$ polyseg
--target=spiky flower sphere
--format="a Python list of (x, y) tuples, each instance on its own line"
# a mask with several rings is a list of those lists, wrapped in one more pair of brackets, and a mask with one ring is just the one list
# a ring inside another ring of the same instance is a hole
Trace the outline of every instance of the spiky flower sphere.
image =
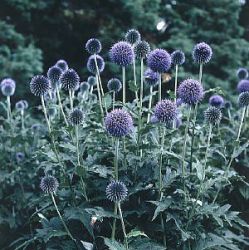
[(88, 82), (90, 86), (95, 86), (96, 84), (96, 78), (93, 76), (89, 76), (87, 80), (87, 82)]
[(74, 69), (68, 69), (61, 75), (59, 80), (61, 85), (63, 89), (68, 90), (73, 90), (79, 85), (80, 79), (79, 75), (77, 73)]
[(200, 101), (201, 101), (204, 95), (204, 91), (202, 86), (199, 82), (199, 81), (192, 79), (187, 79), (183, 81), (178, 88), (177, 92), (183, 103), (191, 105), (194, 105)]
[(83, 122), (84, 116), (84, 114), (80, 109), (76, 108), (69, 114), (69, 121), (71, 125), (79, 125)]
[(126, 186), (123, 182), (119, 181), (111, 181), (111, 182), (106, 188), (106, 195), (109, 200), (116, 203), (121, 202), (125, 200), (128, 194), (128, 190)]
[(155, 124), (159, 122), (159, 121), (155, 115), (153, 114), (151, 117), (150, 122), (153, 124)]
[(54, 107), (49, 107), (48, 109), (48, 113), (49, 117), (55, 117), (57, 113), (57, 109)]
[(47, 76), (49, 80), (52, 87), (53, 88), (54, 88), (59, 85), (59, 79), (61, 75), (63, 72), (61, 68), (57, 66), (52, 66), (54, 67), (50, 67), (47, 73)]
[(242, 80), (238, 83), (237, 87), (237, 91), (240, 93), (244, 92), (249, 91), (249, 80), (244, 80), (246, 79)]
[(89, 90), (90, 86), (88, 82), (85, 81), (81, 83), (80, 86), (80, 92), (83, 93), (87, 92)]
[(56, 178), (50, 175), (48, 175), (44, 176), (41, 180), (40, 184), (40, 188), (41, 188), (43, 192), (48, 193), (52, 193), (56, 192), (59, 186), (59, 184)]
[(141, 40), (141, 36), (139, 32), (140, 31), (138, 31), (135, 29), (130, 29), (130, 31), (129, 29), (125, 35), (125, 40), (130, 43), (133, 44), (134, 44), (140, 41)]
[(85, 46), (86, 49), (88, 53), (94, 55), (92, 54), (96, 54), (100, 53), (101, 49), (102, 51), (102, 46), (100, 41), (99, 40), (95, 38), (92, 38), (88, 40)]
[(122, 85), (120, 80), (116, 78), (113, 78), (109, 80), (107, 84), (107, 87), (109, 91), (113, 91), (113, 92), (117, 93), (122, 89)]
[(25, 157), (24, 153), (21, 152), (17, 152), (16, 155), (16, 160), (18, 163), (22, 162), (25, 158)]
[(132, 118), (128, 112), (122, 109), (114, 109), (114, 110), (107, 114), (107, 115), (105, 118), (105, 127), (107, 131), (111, 136), (118, 137), (122, 137), (127, 135), (132, 131), (133, 127), (133, 122)]
[(68, 68), (68, 65), (66, 61), (61, 59), (62, 60), (58, 60), (55, 65), (56, 66), (60, 68), (63, 72), (67, 70), (68, 70), (69, 66)]
[(155, 49), (149, 53), (147, 60), (148, 67), (152, 69), (154, 71), (159, 73), (163, 73), (167, 72), (170, 68), (171, 64), (171, 57), (169, 53), (166, 50), (162, 49)]
[(195, 45), (193, 50), (192, 55), (194, 62), (200, 64), (205, 64), (209, 62), (211, 60), (213, 52), (212, 53), (212, 49), (207, 43), (203, 42), (202, 42)]
[(25, 109), (25, 105), (23, 101), (24, 100), (19, 100), (21, 101), (16, 102), (15, 107), (18, 111), (23, 111)]
[(12, 96), (14, 94), (16, 86), (16, 84), (14, 80), (10, 78), (5, 78), (7, 79), (3, 79), (0, 86), (1, 86), (1, 91), (4, 96)]
[(174, 51), (171, 55), (172, 64), (177, 65), (182, 65), (185, 61), (185, 56), (184, 52), (180, 50), (175, 50), (177, 51)]
[(208, 107), (204, 112), (204, 116), (207, 123), (214, 125), (220, 123), (222, 117), (222, 113), (220, 109), (216, 107), (212, 106)]
[(222, 107), (224, 104), (224, 100), (222, 96), (218, 95), (212, 95), (209, 99), (209, 104), (212, 106), (218, 107)]
[(121, 41), (113, 45), (110, 51), (110, 58), (112, 62), (120, 66), (125, 67), (133, 63), (133, 62), (135, 55), (132, 47), (130, 43), (123, 41)]
[(144, 41), (139, 41), (139, 42), (135, 44), (134, 49), (135, 55), (137, 59), (142, 59), (147, 57), (147, 56), (150, 52), (150, 46), (148, 42)]
[(224, 105), (224, 106), (226, 109), (230, 109), (232, 105), (230, 101), (226, 101)]
[(176, 104), (178, 108), (180, 106), (184, 103), (183, 102), (181, 98), (177, 98), (176, 100)]
[(168, 123), (169, 123), (175, 120), (177, 116), (177, 107), (175, 103), (170, 100), (165, 99), (157, 103), (156, 107), (155, 108), (154, 114), (156, 118), (157, 118), (159, 122)]
[(97, 74), (97, 70), (95, 62), (95, 56), (96, 56), (97, 63), (98, 69), (100, 73), (103, 72), (104, 68), (105, 68), (105, 64), (104, 59), (100, 56), (98, 55), (93, 55), (89, 57), (87, 63), (87, 67), (88, 71), (92, 73), (93, 74)]
[(238, 102), (240, 107), (248, 107), (249, 105), (249, 91), (245, 92), (243, 92), (239, 95)]
[(249, 75), (248, 70), (245, 68), (239, 68), (237, 71), (237, 76), (240, 80), (247, 79)]
[(159, 73), (154, 71), (149, 68), (144, 72), (144, 82), (149, 86), (155, 86), (157, 85), (159, 81), (160, 75)]
[(35, 95), (36, 96), (43, 96), (49, 91), (50, 87), (49, 81), (48, 78), (42, 75), (38, 75), (36, 76), (35, 76), (31, 79), (30, 86), (31, 93)]

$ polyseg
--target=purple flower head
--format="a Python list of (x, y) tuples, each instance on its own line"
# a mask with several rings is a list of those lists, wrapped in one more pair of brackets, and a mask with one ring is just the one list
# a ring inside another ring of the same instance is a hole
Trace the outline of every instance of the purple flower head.
[(80, 109), (76, 108), (69, 114), (69, 120), (70, 124), (75, 126), (79, 125), (83, 122), (84, 118), (84, 114)]
[(222, 107), (224, 104), (224, 100), (222, 96), (218, 95), (212, 95), (209, 99), (209, 104), (212, 106), (218, 107)]
[(204, 42), (203, 42), (196, 44), (193, 50), (192, 55), (194, 62), (200, 64), (204, 64), (208, 63), (211, 59), (212, 55), (213, 54), (212, 49), (209, 45)]
[(182, 119), (179, 117), (177, 117), (175, 121), (176, 123), (176, 128), (179, 128), (182, 124)]
[(170, 100), (165, 99), (157, 103), (154, 113), (155, 117), (160, 121), (158, 122), (169, 123), (175, 120), (177, 116), (177, 107), (175, 103)]
[(204, 116), (207, 123), (214, 125), (220, 123), (222, 117), (222, 113), (220, 109), (221, 108), (213, 107), (215, 106), (211, 106), (204, 111)]
[(35, 95), (36, 96), (43, 96), (48, 92), (50, 88), (50, 84), (48, 78), (42, 75), (38, 75), (36, 76), (35, 76), (31, 79), (30, 86), (31, 93)]
[(183, 81), (178, 88), (178, 94), (184, 104), (194, 105), (200, 101), (201, 101), (204, 95), (204, 91), (202, 86), (199, 82), (199, 81), (192, 79), (187, 79)]
[(175, 124), (175, 128), (179, 129), (178, 128), (182, 125), (182, 119), (181, 118), (177, 116), (175, 120), (173, 121), (167, 122), (166, 124), (166, 128), (172, 129), (174, 126), (174, 122)]
[(14, 95), (15, 90), (16, 86), (16, 84), (14, 80), (10, 78), (6, 78), (4, 79), (3, 79), (0, 86), (1, 86), (1, 91), (4, 96), (10, 96)]
[(87, 80), (87, 82), (88, 82), (90, 86), (95, 86), (96, 84), (96, 78), (93, 76), (89, 76)]
[(144, 41), (139, 41), (139, 42), (135, 44), (134, 49), (135, 55), (137, 59), (139, 59), (146, 58), (147, 56), (150, 52), (150, 46), (148, 42)]
[(43, 192), (48, 193), (52, 193), (56, 192), (59, 186), (59, 184), (56, 178), (50, 175), (46, 175), (48, 176), (44, 176), (41, 180), (40, 184), (40, 188), (41, 188)]
[(80, 92), (83, 93), (88, 91), (90, 87), (89, 83), (85, 81), (81, 83), (80, 86)]
[(105, 68), (105, 64), (104, 60), (101, 56), (97, 55), (92, 55), (88, 58), (87, 65), (87, 67), (88, 71), (92, 73), (93, 74), (97, 74), (97, 70), (95, 62), (95, 56), (96, 56), (97, 63), (98, 69), (100, 73), (103, 72), (104, 68)]
[(159, 122), (159, 121), (155, 115), (152, 115), (150, 121), (152, 124), (155, 124)]
[(122, 84), (120, 80), (116, 78), (113, 78), (109, 80), (107, 84), (107, 87), (109, 91), (115, 91), (113, 92), (118, 93), (122, 88)]
[(180, 107), (183, 103), (182, 99), (181, 98), (177, 98), (176, 101), (177, 108), (178, 107)]
[(148, 67), (152, 69), (154, 71), (160, 73), (164, 73), (168, 71), (170, 69), (171, 65), (171, 57), (169, 53), (166, 50), (162, 49), (155, 49), (149, 53), (147, 61)]
[(239, 68), (237, 71), (237, 77), (241, 80), (249, 78), (248, 77), (248, 70), (245, 68)]
[(130, 31), (129, 29), (125, 35), (125, 40), (130, 43), (133, 44), (134, 44), (140, 41), (141, 40), (141, 36), (139, 32), (140, 31), (138, 31), (135, 29), (130, 29)]
[(180, 51), (182, 50), (177, 50), (175, 51), (171, 54), (171, 56), (172, 64), (177, 65), (182, 65), (185, 61), (185, 56), (184, 52)]
[(154, 71), (149, 68), (144, 72), (144, 81), (147, 85), (151, 86), (155, 86), (157, 85), (159, 81), (160, 75), (159, 73)]
[(19, 100), (21, 101), (16, 102), (15, 107), (18, 111), (23, 111), (25, 108), (25, 104), (23, 100)]
[(243, 92), (239, 95), (238, 102), (240, 107), (248, 107), (249, 105), (249, 92), (247, 91), (248, 92)]
[(125, 67), (133, 63), (133, 62), (135, 55), (132, 47), (130, 43), (123, 41), (121, 41), (113, 45), (110, 51), (110, 58), (112, 62), (120, 66)]
[(113, 181), (107, 186), (106, 191), (106, 195), (109, 200), (113, 202), (121, 202), (125, 200), (128, 194), (128, 190), (126, 186), (123, 182), (119, 181)]
[(54, 67), (50, 67), (47, 73), (47, 76), (50, 82), (51, 86), (51, 87), (55, 89), (58, 84), (59, 86), (59, 79), (61, 75), (64, 72), (57, 66), (52, 66)]
[(85, 46), (86, 49), (88, 53), (94, 55), (92, 54), (96, 54), (100, 53), (101, 49), (102, 51), (102, 46), (100, 41), (99, 40), (95, 38), (92, 38), (88, 40)]
[(230, 109), (232, 105), (230, 101), (226, 101), (224, 105), (224, 106), (226, 109)]
[(122, 137), (127, 135), (132, 131), (133, 127), (133, 121), (131, 115), (126, 111), (122, 109), (114, 109), (114, 110), (107, 114), (107, 115), (105, 118), (105, 127), (107, 131), (111, 136), (118, 137)]
[(61, 75), (59, 80), (61, 85), (63, 89), (68, 90), (73, 90), (78, 86), (80, 82), (80, 78), (76, 71), (73, 69), (68, 69)]
[(60, 68), (63, 72), (67, 70), (68, 70), (68, 65), (66, 61), (61, 59), (62, 60), (58, 60), (55, 65), (56, 66)]
[(249, 80), (242, 80), (238, 83), (237, 87), (237, 91), (240, 93), (244, 92), (249, 91)]

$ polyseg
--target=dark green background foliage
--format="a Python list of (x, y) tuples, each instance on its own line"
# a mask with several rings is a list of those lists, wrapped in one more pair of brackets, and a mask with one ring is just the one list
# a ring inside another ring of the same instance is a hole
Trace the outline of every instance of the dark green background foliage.
[[(46, 73), (48, 67), (54, 64), (58, 59), (63, 58), (69, 62), (70, 67), (75, 68), (81, 74), (82, 80), (86, 79), (88, 74), (85, 68), (87, 57), (84, 47), (85, 42), (91, 37), (98, 37), (104, 45), (105, 58), (108, 59), (107, 51), (115, 41), (123, 38), (122, 34), (129, 28), (133, 27), (138, 29), (146, 40), (153, 44), (166, 48), (171, 52), (177, 48), (184, 50), (187, 54), (188, 59), (185, 68), (187, 75), (196, 73), (195, 66), (191, 63), (190, 54), (194, 44), (201, 41), (210, 43), (214, 51), (214, 59), (207, 68), (205, 80), (211, 86), (221, 86), (226, 90), (233, 89), (237, 82), (235, 75), (236, 69), (240, 66), (248, 66), (249, 44), (244, 38), (248, 34), (244, 34), (244, 30), (248, 28), (248, 19), (246, 14), (248, 2), (243, 8), (241, 14), (241, 5), (238, 0), (207, 0), (203, 1), (195, 0), (174, 1), (170, 0), (104, 0), (86, 0), (82, 1), (56, 0), (41, 1), (21, 0), (2, 0), (0, 4), (1, 31), (0, 36), (0, 78), (12, 76), (22, 88), (17, 88), (19, 93), (28, 91), (28, 84), (32, 74)], [(161, 33), (156, 30), (156, 24), (161, 18), (165, 19), (168, 26), (165, 32)], [(111, 70), (116, 70), (109, 66), (103, 75), (106, 80), (112, 75)]]

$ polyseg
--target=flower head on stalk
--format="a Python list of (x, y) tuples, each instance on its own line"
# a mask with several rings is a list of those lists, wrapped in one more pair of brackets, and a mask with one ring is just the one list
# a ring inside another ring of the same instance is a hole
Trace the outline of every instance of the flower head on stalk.
[(237, 91), (240, 93), (249, 91), (249, 80), (243, 79), (245, 80), (241, 80), (238, 84), (237, 87)]
[(200, 64), (205, 64), (209, 62), (211, 60), (213, 52), (212, 53), (212, 49), (207, 43), (203, 42), (202, 42), (195, 45), (193, 50), (192, 55), (194, 62)]
[(88, 82), (84, 81), (80, 84), (80, 92), (83, 93), (87, 92), (89, 90), (90, 86)]
[(67, 62), (65, 60), (61, 59), (62, 60), (58, 60), (55, 65), (56, 66), (60, 68), (63, 72), (67, 70), (68, 70), (69, 67), (68, 66)]
[(157, 85), (159, 81), (160, 75), (159, 73), (154, 71), (149, 68), (144, 72), (144, 80), (145, 84), (147, 84), (149, 86), (155, 86)]
[(94, 38), (92, 38), (88, 40), (85, 46), (86, 49), (88, 53), (93, 55), (96, 54), (100, 53), (102, 49), (102, 47), (101, 43), (98, 39)]
[(107, 131), (111, 136), (118, 137), (122, 137), (127, 135), (132, 131), (133, 127), (133, 122), (132, 118), (128, 112), (122, 109), (114, 109), (114, 110), (107, 114), (107, 115), (105, 118), (105, 127)]
[(14, 80), (10, 78), (6, 78), (2, 80), (0, 85), (1, 87), (1, 91), (4, 96), (10, 96), (14, 95), (16, 86), (16, 84)]
[(214, 124), (219, 124), (221, 120), (222, 116), (222, 113), (220, 109), (216, 107), (212, 106), (211, 106), (207, 108), (204, 112), (205, 121), (209, 124), (216, 125)]
[(171, 65), (171, 57), (169, 53), (166, 50), (162, 49), (155, 49), (149, 53), (147, 60), (148, 67), (152, 69), (154, 71), (160, 73), (164, 73), (168, 71), (170, 69)]
[(130, 43), (124, 41), (120, 41), (120, 42), (114, 44), (111, 49), (110, 52), (110, 58), (112, 62), (120, 66), (125, 67), (133, 63), (133, 62), (135, 55), (132, 47)]
[(219, 108), (223, 106), (224, 106), (224, 100), (222, 96), (218, 95), (212, 95), (209, 99), (209, 104), (212, 106), (219, 107)]
[(91, 88), (91, 86), (95, 86), (96, 84), (96, 78), (93, 76), (89, 76), (87, 80), (87, 81), (90, 86)]
[(63, 89), (68, 90), (74, 90), (78, 85), (79, 87), (80, 78), (76, 71), (73, 69), (68, 69), (60, 76), (59, 80), (61, 85)]
[(171, 55), (172, 64), (175, 65), (180, 65), (184, 64), (185, 60), (185, 56), (184, 52), (180, 50), (175, 50), (177, 51), (174, 51)]
[(130, 29), (130, 31), (129, 29), (125, 35), (125, 40), (130, 43), (133, 44), (135, 44), (141, 40), (141, 36), (139, 32), (140, 31), (138, 31), (135, 29)]
[(169, 123), (174, 121), (177, 117), (177, 107), (175, 103), (170, 100), (165, 99), (157, 103), (156, 107), (155, 108), (154, 114), (156, 118), (157, 118), (159, 122), (165, 123)]
[(40, 188), (41, 188), (43, 192), (48, 193), (55, 193), (57, 190), (59, 186), (59, 184), (56, 178), (50, 175), (48, 175), (44, 176), (41, 180), (40, 184)]
[(248, 70), (245, 68), (239, 68), (237, 71), (237, 76), (240, 80), (247, 79), (249, 75)]
[(118, 93), (122, 88), (122, 84), (120, 80), (116, 78), (113, 78), (109, 80), (107, 84), (107, 87), (109, 91), (114, 91), (112, 92)]
[(84, 118), (84, 114), (80, 109), (76, 108), (69, 114), (69, 120), (70, 124), (71, 124), (75, 126), (79, 125), (83, 122)]
[(54, 67), (50, 67), (47, 73), (47, 76), (50, 82), (52, 88), (55, 89), (59, 84), (59, 79), (61, 75), (63, 72), (61, 68), (57, 66), (52, 66)]
[(135, 55), (137, 59), (142, 59), (147, 57), (150, 52), (150, 46), (148, 42), (144, 41), (139, 41), (139, 42), (135, 44), (134, 49)]
[(31, 79), (30, 86), (31, 93), (35, 95), (36, 96), (43, 96), (48, 92), (50, 88), (50, 84), (48, 78), (42, 75), (38, 75), (36, 76), (35, 76)]
[(249, 91), (245, 92), (243, 92), (239, 95), (238, 102), (240, 107), (248, 107), (249, 105)]
[(95, 62), (95, 56), (96, 58), (98, 69), (100, 73), (103, 72), (104, 68), (105, 68), (105, 64), (104, 60), (101, 56), (97, 55), (91, 55), (88, 59), (87, 64), (87, 68), (89, 72), (93, 74), (97, 74), (97, 70)]
[(113, 202), (117, 203), (121, 202), (125, 200), (128, 194), (128, 190), (126, 186), (123, 182), (119, 181), (111, 181), (110, 185), (109, 183), (106, 189), (106, 195), (109, 200)]

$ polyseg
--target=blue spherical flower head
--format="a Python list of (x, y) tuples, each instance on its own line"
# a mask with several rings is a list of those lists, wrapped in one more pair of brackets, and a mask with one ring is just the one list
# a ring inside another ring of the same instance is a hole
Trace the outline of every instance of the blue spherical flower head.
[(121, 41), (113, 45), (110, 51), (110, 58), (112, 62), (120, 66), (125, 67), (133, 63), (133, 62), (135, 55), (132, 47), (130, 43), (123, 41)]
[(243, 92), (239, 95), (238, 102), (240, 107), (248, 107), (249, 105), (249, 91), (245, 92)]
[(113, 181), (107, 186), (106, 191), (106, 195), (109, 200), (116, 203), (121, 202), (125, 200), (128, 194), (128, 190), (126, 186), (123, 182), (119, 181)]
[(87, 80), (87, 82), (88, 82), (90, 86), (95, 86), (96, 84), (96, 78), (93, 76), (89, 76)]
[(78, 86), (80, 82), (80, 78), (76, 71), (73, 69), (68, 69), (60, 76), (59, 80), (61, 85), (63, 89), (68, 90), (73, 90)]
[(113, 78), (109, 80), (107, 84), (107, 87), (109, 91), (114, 91), (112, 92), (118, 93), (122, 88), (122, 84), (120, 80), (116, 78)]
[(76, 108), (69, 114), (69, 121), (71, 125), (76, 126), (82, 124), (82, 123), (84, 119), (84, 114), (80, 109)]
[(175, 103), (170, 100), (165, 99), (157, 103), (156, 107), (155, 108), (154, 114), (156, 118), (157, 118), (159, 122), (165, 123), (169, 123), (174, 121), (177, 117), (177, 107)]
[(135, 44), (134, 49), (135, 55), (137, 59), (143, 59), (147, 57), (150, 52), (150, 46), (148, 42), (144, 41), (139, 41), (139, 42)]
[(155, 124), (159, 122), (159, 121), (155, 115), (152, 115), (150, 121), (152, 124)]
[(224, 100), (222, 96), (218, 95), (212, 95), (209, 99), (209, 104), (212, 106), (218, 107), (222, 107), (224, 104)]
[(93, 55), (89, 57), (87, 63), (87, 67), (88, 71), (92, 73), (93, 74), (97, 74), (97, 70), (95, 62), (95, 56), (96, 56), (97, 63), (98, 69), (100, 73), (103, 72), (104, 68), (105, 68), (105, 64), (104, 59), (100, 56), (98, 55)]
[(154, 71), (160, 73), (164, 73), (168, 71), (170, 69), (171, 65), (171, 57), (169, 53), (166, 50), (162, 49), (156, 49), (152, 51), (151, 51), (149, 55), (148, 56), (147, 63), (149, 67), (150, 68)]
[(25, 109), (27, 109), (29, 106), (28, 102), (26, 100), (22, 100), (22, 101), (24, 104)]
[(174, 51), (171, 55), (172, 64), (177, 65), (182, 65), (185, 61), (185, 56), (184, 52), (180, 50), (175, 50), (177, 51)]
[(24, 153), (21, 152), (17, 152), (16, 155), (16, 160), (18, 163), (22, 162), (25, 158), (25, 157)]
[(35, 95), (36, 96), (43, 96), (48, 92), (50, 88), (50, 84), (48, 78), (42, 75), (38, 75), (36, 76), (35, 76), (31, 79), (30, 86), (31, 93)]
[(238, 83), (237, 87), (237, 91), (240, 93), (244, 92), (249, 91), (249, 80), (244, 80), (246, 79), (242, 80)]
[(178, 107), (180, 107), (183, 103), (182, 99), (181, 98), (177, 98), (176, 101), (177, 108)]
[(213, 54), (212, 49), (209, 45), (204, 42), (203, 42), (196, 44), (193, 50), (192, 55), (194, 62), (200, 64), (204, 64), (208, 63), (211, 59), (212, 55)]
[(239, 68), (237, 71), (237, 76), (240, 80), (247, 79), (249, 75), (248, 70), (245, 68)]
[(159, 73), (154, 71), (149, 68), (144, 72), (144, 82), (149, 86), (155, 86), (157, 85), (159, 81), (160, 75)]
[(122, 109), (114, 109), (114, 110), (107, 114), (107, 115), (105, 118), (105, 127), (107, 131), (111, 136), (118, 137), (122, 137), (127, 135), (132, 132), (133, 126), (133, 121), (131, 115), (126, 111)]
[(140, 31), (138, 31), (135, 29), (130, 29), (130, 31), (129, 29), (125, 35), (125, 40), (130, 43), (133, 44), (134, 44), (140, 41), (141, 40), (141, 36), (139, 32)]
[(24, 111), (25, 107), (25, 105), (23, 101), (22, 100), (18, 101), (15, 105), (15, 108), (19, 111)]
[(85, 46), (86, 49), (88, 53), (93, 54), (91, 55), (97, 54), (101, 52), (102, 48), (101, 42), (97, 39), (96, 38), (92, 38), (88, 40)]
[(216, 107), (212, 106), (210, 107), (206, 110), (205, 110), (204, 114), (205, 120), (208, 124), (212, 124), (213, 125), (220, 123), (222, 117), (222, 113), (220, 109)]
[(80, 86), (80, 92), (83, 93), (87, 92), (89, 90), (90, 86), (88, 82), (85, 81), (81, 83)]
[(40, 188), (41, 188), (43, 192), (48, 193), (55, 193), (57, 190), (59, 186), (59, 184), (56, 178), (50, 175), (46, 175), (48, 176), (44, 176), (41, 180), (40, 184)]
[(10, 96), (14, 95), (16, 86), (16, 84), (14, 80), (10, 78), (5, 78), (7, 79), (3, 79), (1, 83), (1, 91), (4, 96)]
[(69, 66), (68, 68), (68, 65), (66, 61), (61, 59), (62, 60), (58, 60), (55, 65), (56, 66), (60, 68), (63, 72), (67, 70), (68, 70)]
[(52, 66), (54, 67), (50, 67), (47, 73), (47, 76), (50, 82), (52, 88), (55, 89), (59, 84), (59, 79), (63, 72), (61, 68), (57, 66)]
[(224, 105), (224, 106), (226, 109), (230, 109), (232, 105), (230, 101), (226, 101)]
[(180, 99), (181, 97), (182, 102), (189, 105), (194, 105), (202, 100), (202, 99), (204, 95), (204, 91), (202, 86), (199, 82), (199, 81), (192, 79), (187, 79), (183, 81), (178, 88), (178, 94)]

